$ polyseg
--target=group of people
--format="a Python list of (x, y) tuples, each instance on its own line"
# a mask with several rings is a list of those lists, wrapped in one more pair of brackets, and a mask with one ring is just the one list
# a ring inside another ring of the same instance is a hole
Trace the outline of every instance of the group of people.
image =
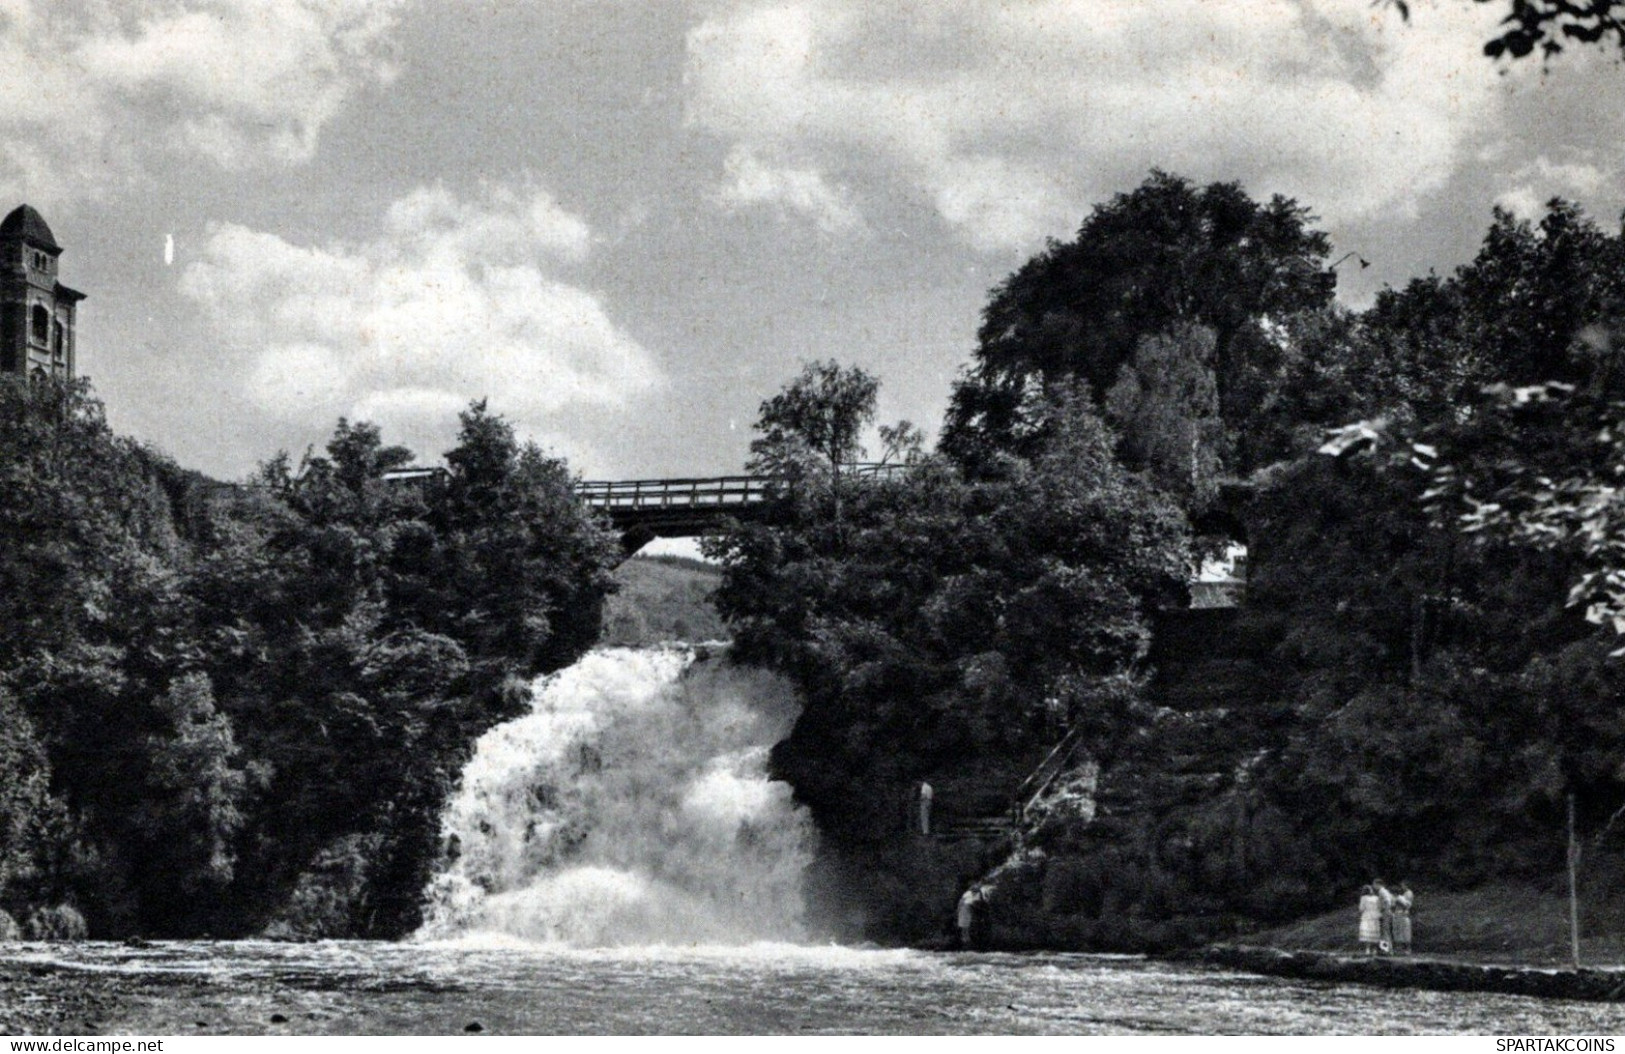
[(1379, 877), (1363, 887), (1359, 903), (1359, 939), (1366, 955), (1390, 954), (1394, 952), (1407, 955), (1411, 953), (1412, 937), (1412, 913), (1415, 897), (1407, 882), (1400, 882), (1397, 892), (1391, 891)]

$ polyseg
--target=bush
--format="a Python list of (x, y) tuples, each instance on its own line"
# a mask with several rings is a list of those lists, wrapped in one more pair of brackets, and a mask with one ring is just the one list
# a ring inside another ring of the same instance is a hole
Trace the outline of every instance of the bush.
[(88, 934), (88, 927), (82, 914), (72, 906), (65, 903), (53, 906), (39, 908), (30, 914), (26, 923), (25, 930), (28, 939), (40, 941), (75, 941), (85, 939)]

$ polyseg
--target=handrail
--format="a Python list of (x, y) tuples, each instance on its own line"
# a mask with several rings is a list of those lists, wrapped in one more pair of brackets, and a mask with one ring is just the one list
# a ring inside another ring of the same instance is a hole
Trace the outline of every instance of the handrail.
[[(729, 507), (761, 503), (767, 500), (770, 488), (779, 483), (781, 478), (773, 476), (731, 475), (715, 477), (694, 477), (616, 481), (578, 481), (574, 490), (587, 504), (605, 511), (705, 507)], [(889, 463), (856, 463), (842, 467), (849, 473), (860, 476), (889, 476), (909, 466)]]
[(576, 486), (576, 492), (587, 504), (604, 510), (686, 507), (723, 507), (753, 504), (765, 500), (769, 480), (757, 477), (721, 477), (706, 479), (583, 482)]
[(1075, 725), (1056, 745), (1046, 757), (1018, 787), (1013, 796), (1013, 814), (1019, 819), (1037, 798), (1041, 796), (1063, 769), (1076, 748), (1083, 726)]

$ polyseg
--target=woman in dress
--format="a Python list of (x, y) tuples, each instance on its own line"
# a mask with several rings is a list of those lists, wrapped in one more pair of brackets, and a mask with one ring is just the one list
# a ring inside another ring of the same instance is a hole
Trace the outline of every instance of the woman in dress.
[(1392, 938), (1395, 951), (1408, 956), (1411, 951), (1412, 934), (1411, 915), (1415, 895), (1406, 882), (1400, 882), (1399, 892), (1395, 895), (1392, 920)]
[(1358, 934), (1360, 942), (1366, 955), (1376, 955), (1382, 940), (1382, 902), (1374, 885), (1368, 884), (1363, 887), (1359, 902), (1359, 921)]

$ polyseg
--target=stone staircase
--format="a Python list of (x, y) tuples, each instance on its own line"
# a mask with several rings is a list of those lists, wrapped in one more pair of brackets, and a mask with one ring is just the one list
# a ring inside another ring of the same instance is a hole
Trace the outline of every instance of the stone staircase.
[(1201, 802), (1240, 778), (1259, 753), (1271, 744), (1273, 718), (1266, 705), (1271, 696), (1271, 656), (1282, 635), (1280, 625), (1242, 607), (1165, 611), (1159, 616), (1150, 659), (1155, 672), (1147, 695), (1158, 711), (1142, 755), (1102, 779), (1098, 803), (1099, 815), (1108, 823), (1134, 827), (1167, 810)]
[(947, 818), (933, 824), (932, 837), (943, 842), (974, 840), (993, 842), (1013, 839), (1016, 833), (1016, 825), (1012, 815), (987, 815)]
[[(1280, 626), (1242, 607), (1170, 610), (1159, 615), (1150, 661), (1156, 671), (1147, 694), (1157, 713), (1141, 756), (1104, 774), (1098, 790), (1097, 815), (1107, 827), (1132, 828), (1165, 811), (1205, 801), (1237, 779), (1270, 742), (1271, 717), (1261, 706), (1270, 696), (1270, 657), (1281, 636)], [(930, 838), (941, 843), (979, 842), (988, 849), (1013, 846), (1019, 833), (1018, 815), (1069, 765), (1080, 744), (1070, 735), (1055, 745), (1018, 786), (995, 780), (972, 780), (939, 789)]]

